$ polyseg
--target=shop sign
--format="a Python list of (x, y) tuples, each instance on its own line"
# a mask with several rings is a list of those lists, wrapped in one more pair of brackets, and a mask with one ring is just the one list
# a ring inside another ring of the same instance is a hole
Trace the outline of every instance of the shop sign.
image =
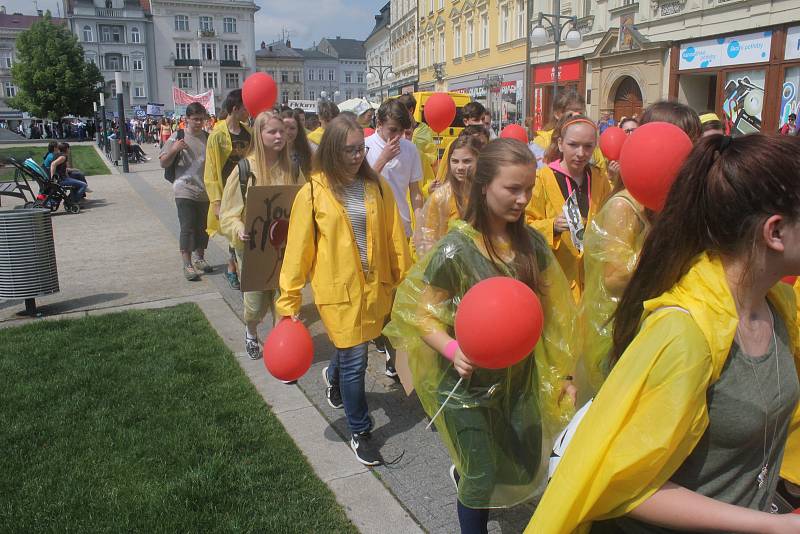
[(794, 59), (800, 59), (800, 26), (796, 26), (788, 29), (786, 37), (786, 42), (784, 58), (787, 60)]
[[(499, 88), (492, 89), (492, 93), (499, 93), (502, 95), (516, 95), (519, 90), (520, 92), (522, 83), (519, 79), (512, 81), (504, 81)], [(485, 99), (487, 91), (485, 85), (478, 85), (469, 88), (453, 89), (450, 91), (453, 92), (463, 94), (469, 94), (472, 99)]]
[(680, 51), (679, 70), (713, 68), (728, 66), (769, 62), (772, 36), (772, 31), (765, 31), (748, 34), (716, 38), (703, 41), (681, 44)]
[(289, 100), (287, 104), (291, 109), (296, 109), (298, 108), (308, 113), (317, 113), (317, 100)]
[(402, 87), (400, 93), (403, 94), (410, 94), (414, 92), (415, 92), (416, 88), (415, 89), (415, 84), (410, 84), (412, 85), (407, 85)]
[[(572, 82), (581, 80), (581, 71), (580, 66), (582, 62), (578, 59), (564, 61), (559, 63), (559, 71), (558, 76), (559, 82)], [(533, 84), (552, 84), (554, 81), (555, 70), (552, 62), (547, 64), (537, 65), (534, 68)]]

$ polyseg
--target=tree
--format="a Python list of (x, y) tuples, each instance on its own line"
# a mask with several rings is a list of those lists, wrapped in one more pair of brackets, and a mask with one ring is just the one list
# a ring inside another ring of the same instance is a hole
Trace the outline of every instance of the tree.
[(93, 113), (92, 103), (104, 81), (103, 77), (96, 65), (85, 61), (83, 48), (66, 26), (53, 23), (49, 12), (16, 38), (17, 59), (12, 68), (12, 79), (18, 90), (17, 95), (6, 100), (11, 107), (27, 112), (36, 117), (55, 120), (67, 115), (88, 116)]

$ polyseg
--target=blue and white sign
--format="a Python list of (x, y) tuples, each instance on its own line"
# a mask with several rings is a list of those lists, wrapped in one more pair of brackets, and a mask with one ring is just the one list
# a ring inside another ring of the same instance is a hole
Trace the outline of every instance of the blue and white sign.
[(748, 34), (716, 38), (703, 41), (681, 44), (680, 52), (679, 70), (713, 68), (745, 64), (764, 63), (769, 61), (772, 37), (772, 31), (765, 31)]
[(795, 26), (787, 30), (786, 42), (784, 59), (788, 60), (793, 59), (800, 59), (800, 26)]

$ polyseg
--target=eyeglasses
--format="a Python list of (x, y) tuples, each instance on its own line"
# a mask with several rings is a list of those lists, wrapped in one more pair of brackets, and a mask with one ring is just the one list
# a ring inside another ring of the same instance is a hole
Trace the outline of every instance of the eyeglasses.
[(634, 128), (629, 128), (623, 129), (624, 133), (628, 135), (632, 134), (636, 129), (636, 127), (632, 127)]
[(345, 155), (351, 158), (355, 158), (362, 154), (366, 155), (370, 148), (362, 144), (358, 146), (345, 146), (344, 151)]

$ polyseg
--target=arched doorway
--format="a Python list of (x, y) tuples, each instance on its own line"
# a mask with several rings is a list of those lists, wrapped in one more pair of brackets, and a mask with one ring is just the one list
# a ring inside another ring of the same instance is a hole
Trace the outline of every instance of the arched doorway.
[(631, 76), (624, 76), (618, 86), (614, 99), (614, 103), (613, 112), (615, 120), (619, 121), (622, 117), (641, 116), (643, 106), (642, 93), (636, 81)]

